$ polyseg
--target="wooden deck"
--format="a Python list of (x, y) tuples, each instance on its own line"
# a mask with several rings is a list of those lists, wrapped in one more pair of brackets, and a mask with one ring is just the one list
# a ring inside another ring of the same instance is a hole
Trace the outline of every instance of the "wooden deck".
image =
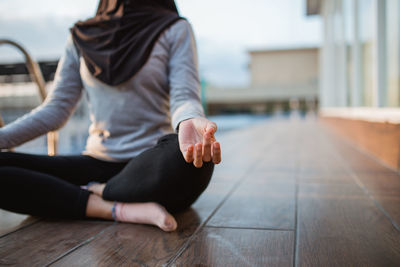
[(155, 227), (99, 221), (62, 221), (30, 218), (17, 225), (24, 217), (0, 213), (0, 265), (41, 266), (271, 266), (400, 266), (400, 177), (398, 173), (384, 166), (366, 154), (361, 152), (316, 121), (308, 120), (277, 120), (255, 126), (249, 129), (229, 132), (220, 136), (223, 148), (223, 164), (217, 167), (210, 186), (189, 211), (177, 215), (179, 227), (175, 233), (165, 233)]

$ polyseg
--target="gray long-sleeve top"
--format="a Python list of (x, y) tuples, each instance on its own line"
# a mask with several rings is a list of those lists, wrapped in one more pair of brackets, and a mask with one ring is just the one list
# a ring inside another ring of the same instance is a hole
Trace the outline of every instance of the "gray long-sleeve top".
[(88, 70), (82, 57), (79, 56), (70, 36), (67, 42), (66, 50), (59, 63), (55, 77), (54, 86), (43, 104), (18, 120), (0, 129), (0, 148), (7, 148), (14, 147), (48, 132), (62, 127), (70, 116), (83, 93), (87, 96), (89, 106), (91, 123), (86, 148), (83, 154), (89, 155), (99, 159), (111, 161), (126, 161), (154, 145), (159, 137), (165, 134), (174, 132), (180, 122), (193, 117), (204, 117), (199, 94), (200, 88), (196, 47), (193, 32), (190, 24), (185, 20), (180, 20), (163, 32), (153, 48), (150, 58), (140, 71), (128, 81), (118, 86), (110, 86), (101, 82), (92, 76)]

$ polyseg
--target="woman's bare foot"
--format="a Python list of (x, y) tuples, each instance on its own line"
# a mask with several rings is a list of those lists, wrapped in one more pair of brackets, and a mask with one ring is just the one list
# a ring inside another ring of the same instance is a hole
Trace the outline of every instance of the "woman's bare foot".
[[(91, 194), (89, 197), (86, 209), (86, 217), (101, 218), (109, 220), (115, 220), (123, 222), (149, 224), (157, 226), (167, 232), (176, 230), (177, 226), (177, 223), (173, 216), (162, 206), (156, 203), (151, 202), (143, 203), (129, 203), (113, 202), (104, 200), (99, 196), (95, 194)], [(115, 218), (112, 213), (113, 205), (115, 205)]]
[(117, 221), (126, 222), (137, 223), (150, 224), (155, 225), (167, 232), (174, 231), (177, 227), (177, 223), (174, 217), (162, 206), (158, 204), (153, 202), (141, 203), (125, 203), (117, 202), (115, 208), (115, 216)]

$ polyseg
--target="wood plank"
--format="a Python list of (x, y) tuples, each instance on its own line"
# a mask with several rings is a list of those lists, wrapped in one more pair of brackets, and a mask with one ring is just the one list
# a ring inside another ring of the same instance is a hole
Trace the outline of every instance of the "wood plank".
[(226, 136), (222, 135), (221, 141), (222, 155), (222, 163), (216, 166), (214, 172), (214, 176), (226, 176), (237, 179), (242, 178), (246, 173), (259, 159), (263, 151), (263, 148), (268, 147), (275, 141), (278, 136), (277, 131), (270, 131), (270, 133), (263, 136), (261, 143), (253, 141), (261, 139), (259, 127), (261, 126), (255, 127), (254, 126), (247, 129), (233, 132), (235, 133), (230, 133)]
[(295, 182), (271, 181), (249, 182), (246, 180), (228, 199), (206, 225), (212, 226), (227, 227), (260, 228), (279, 229), (294, 229), (295, 205)]
[(27, 226), (38, 221), (39, 220), (38, 218), (27, 215), (19, 214), (0, 209), (0, 238), (5, 235), (12, 232), (16, 231), (19, 229)]
[(201, 219), (201, 222), (205, 222), (211, 214), (235, 186), (236, 180), (228, 178), (215, 177), (210, 183), (208, 187), (199, 198), (192, 206), (192, 207)]
[(400, 197), (400, 173), (388, 168), (370, 156), (364, 153), (333, 135), (329, 135), (329, 139), (333, 146), (335, 146), (338, 154), (342, 157), (346, 156), (346, 161), (347, 166), (360, 180), (369, 190), (372, 193), (395, 197)]
[(97, 237), (91, 242), (54, 263), (54, 266), (160, 266), (169, 260), (180, 248), (183, 244), (194, 232), (201, 222), (201, 217), (192, 209), (188, 211), (180, 214), (176, 217), (178, 222), (179, 227), (177, 231), (170, 233), (166, 233), (155, 227), (143, 225), (122, 223), (118, 223), (109, 231)]
[[(293, 128), (288, 126), (283, 131), (278, 133), (273, 141), (268, 142), (268, 146), (262, 143), (257, 145), (258, 151), (252, 152), (258, 155), (252, 168), (248, 169), (243, 181), (233, 194), (228, 199), (206, 225), (222, 227), (261, 228), (268, 229), (294, 229), (295, 207), (295, 194), (296, 172), (297, 164), (296, 159), (297, 155), (293, 151), (293, 145), (296, 139), (290, 133), (287, 128)], [(263, 134), (267, 131), (260, 126), (259, 129)], [(279, 142), (276, 141), (279, 135)], [(270, 129), (270, 133), (275, 131)]]
[(90, 238), (98, 234), (113, 223), (101, 221), (55, 221), (47, 220), (38, 222), (28, 227), (0, 238), (0, 265), (37, 266), (42, 266), (49, 263), (67, 251), (81, 244)]
[(397, 266), (400, 262), (400, 234), (389, 221), (359, 187), (349, 185), (319, 184), (300, 184), (298, 204), (297, 259), (298, 266)]
[(372, 157), (364, 153), (352, 146), (341, 138), (335, 135), (325, 131), (326, 136), (340, 158), (345, 158), (346, 160), (341, 162), (344, 166), (344, 168), (354, 176), (353, 178), (360, 183), (369, 193), (371, 197), (379, 203), (395, 223), (399, 226), (400, 224), (400, 177), (399, 173), (392, 170), (383, 165)]
[(298, 160), (300, 151), (301, 150), (297, 149), (298, 145), (297, 136), (292, 134), (292, 131), (296, 131), (297, 127), (291, 126), (288, 125), (284, 132), (279, 134), (276, 140), (270, 146), (263, 150), (263, 152), (257, 159), (258, 164), (256, 166), (253, 171), (260, 172), (291, 173), (296, 173), (298, 168)]
[(294, 235), (292, 231), (277, 231), (237, 229), (212, 228), (206, 227), (197, 235), (193, 242), (176, 261), (172, 266), (292, 266), (293, 258), (293, 245)]
[(349, 171), (343, 168), (342, 161), (335, 156), (335, 147), (329, 144), (330, 142), (322, 132), (321, 127), (318, 123), (311, 123), (309, 122), (303, 126), (298, 133), (300, 136), (300, 140), (298, 144), (299, 150), (302, 151), (300, 158), (300, 171), (302, 174), (299, 183), (320, 184), (338, 184), (351, 185), (355, 186), (356, 184), (353, 178), (349, 175)]
[(334, 158), (331, 153), (327, 152), (323, 153), (319, 152), (315, 152), (314, 157), (304, 156), (301, 162), (300, 172), (303, 173), (301, 183), (308, 183), (312, 184), (316, 183), (321, 184), (343, 184), (354, 185), (356, 184), (353, 178), (349, 174), (348, 170), (343, 169), (341, 166), (341, 162)]
[[(383, 214), (376, 204), (364, 191), (354, 176), (354, 169), (350, 162), (359, 160), (362, 155), (348, 152), (341, 153), (337, 152), (343, 144), (343, 140), (338, 140), (318, 124), (314, 123), (308, 123), (307, 127), (303, 127), (299, 133), (301, 137), (300, 147), (303, 151), (301, 159), (301, 172), (299, 178), (298, 215), (297, 219), (298, 225), (296, 251), (296, 263), (300, 266), (397, 266), (400, 261), (400, 233), (395, 228), (388, 217)], [(373, 174), (374, 168), (370, 168), (372, 162), (360, 162), (356, 169), (358, 173)], [(312, 147), (312, 154), (308, 149)]]

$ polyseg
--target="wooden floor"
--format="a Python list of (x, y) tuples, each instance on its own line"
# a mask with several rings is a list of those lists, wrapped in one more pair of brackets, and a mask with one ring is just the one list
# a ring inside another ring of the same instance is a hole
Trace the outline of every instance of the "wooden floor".
[(400, 266), (400, 177), (398, 173), (384, 166), (371, 157), (359, 151), (315, 120), (273, 120), (248, 129), (229, 132), (220, 136), (223, 148), (223, 164), (217, 167), (210, 186), (189, 211), (177, 215), (179, 227), (175, 233), (165, 233), (154, 227), (101, 221), (63, 221), (21, 217), (2, 212), (0, 222), (0, 265), (43, 266), (275, 266)]

